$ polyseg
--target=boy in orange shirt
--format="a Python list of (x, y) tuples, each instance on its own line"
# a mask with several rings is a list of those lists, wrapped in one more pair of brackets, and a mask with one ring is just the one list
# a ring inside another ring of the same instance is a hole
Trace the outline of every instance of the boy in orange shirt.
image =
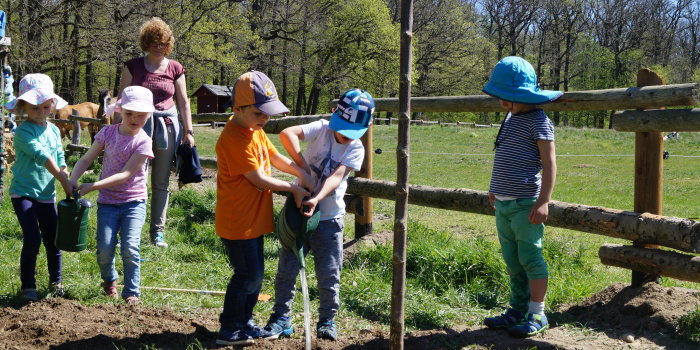
[[(216, 232), (224, 244), (234, 273), (227, 287), (223, 310), (220, 316), (221, 327), (216, 343), (222, 345), (249, 345), (254, 343), (254, 339), (267, 337), (266, 331), (254, 323), (252, 315), (262, 284), (264, 274), (263, 235), (274, 231), (272, 196), (272, 190), (292, 192), (299, 208), (303, 197), (311, 195), (303, 186), (313, 186), (310, 175), (276, 150), (262, 129), (272, 116), (290, 111), (279, 101), (274, 84), (265, 74), (257, 71), (249, 71), (240, 76), (235, 82), (233, 90), (233, 116), (226, 125), (217, 142), (216, 149), (218, 163), (217, 182), (217, 200), (215, 218)], [(271, 166), (298, 177), (300, 185), (277, 179), (271, 176)]]

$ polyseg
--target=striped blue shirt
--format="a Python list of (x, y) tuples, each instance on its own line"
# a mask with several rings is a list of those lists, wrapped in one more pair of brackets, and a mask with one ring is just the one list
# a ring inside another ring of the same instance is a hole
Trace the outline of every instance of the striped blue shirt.
[(530, 198), (539, 196), (541, 185), (541, 177), (542, 163), (536, 140), (547, 140), (554, 141), (554, 128), (552, 122), (540, 108), (526, 113), (513, 115), (509, 114), (504, 121), (500, 133), (497, 138), (492, 176), (489, 191), (493, 194), (518, 198)]

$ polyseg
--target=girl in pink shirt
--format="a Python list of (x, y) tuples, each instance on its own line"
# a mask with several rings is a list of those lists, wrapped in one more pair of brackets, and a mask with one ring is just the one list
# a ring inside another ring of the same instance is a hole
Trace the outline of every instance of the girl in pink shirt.
[[(115, 268), (114, 261), (118, 232), (121, 238), (121, 252), (124, 268), (124, 287), (121, 294), (127, 304), (138, 304), (140, 293), (140, 238), (146, 215), (147, 188), (146, 183), (146, 159), (153, 158), (152, 141), (142, 128), (154, 110), (152, 92), (144, 87), (130, 86), (123, 90), (121, 97), (114, 106), (107, 107), (121, 112), (122, 123), (106, 126), (95, 136), (95, 140), (88, 152), (75, 164), (70, 182), (83, 195), (99, 189), (97, 219), (97, 259), (103, 281), (101, 285), (106, 295), (113, 298), (117, 296), (116, 281), (118, 276)], [(77, 181), (87, 168), (104, 150), (103, 165), (99, 181), (78, 186)]]

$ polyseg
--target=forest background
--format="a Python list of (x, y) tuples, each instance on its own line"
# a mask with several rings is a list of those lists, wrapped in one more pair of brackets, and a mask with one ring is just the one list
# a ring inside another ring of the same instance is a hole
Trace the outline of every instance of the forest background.
[[(231, 85), (237, 76), (250, 69), (262, 70), (275, 81), (281, 100), (297, 115), (328, 112), (328, 102), (350, 87), (360, 87), (372, 93), (374, 97), (396, 97), (398, 90), (400, 0), (111, 0), (7, 0), (4, 10), (8, 19), (6, 34), (13, 39), (9, 61), (17, 83), (24, 74), (40, 71), (51, 76), (60, 95), (72, 103), (96, 100), (99, 89), (117, 89), (124, 61), (143, 54), (138, 46), (138, 28), (148, 17), (159, 16), (171, 24), (176, 40), (175, 51), (169, 56), (181, 62), (187, 68), (187, 84), (190, 94), (202, 84)], [(478, 95), (493, 66), (500, 58), (510, 55), (524, 56), (537, 70), (541, 88), (566, 91), (635, 86), (635, 71), (646, 66), (662, 75), (668, 83), (700, 82), (700, 0), (414, 0), (413, 96)], [(585, 127), (609, 127), (610, 111), (552, 113), (555, 125)], [(498, 122), (502, 115), (482, 113), (433, 113), (421, 118), (428, 119)]]

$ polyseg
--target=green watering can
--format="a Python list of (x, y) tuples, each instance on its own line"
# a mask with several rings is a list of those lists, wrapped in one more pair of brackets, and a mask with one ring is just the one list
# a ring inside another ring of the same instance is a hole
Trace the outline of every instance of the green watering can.
[(317, 229), (320, 219), (319, 206), (316, 206), (314, 213), (311, 217), (304, 216), (297, 207), (294, 200), (294, 196), (289, 194), (284, 206), (280, 212), (278, 218), (276, 230), (279, 236), (280, 242), (282, 246), (294, 252), (297, 257), (301, 267), (305, 267), (304, 251), (304, 246), (307, 245), (309, 237)]
[(73, 252), (78, 252), (86, 249), (86, 235), (89, 211), (95, 204), (89, 200), (80, 198), (80, 194), (74, 190), (72, 200), (69, 194), (65, 199), (58, 202), (57, 207), (58, 217), (57, 232), (55, 236), (55, 246), (61, 250)]

